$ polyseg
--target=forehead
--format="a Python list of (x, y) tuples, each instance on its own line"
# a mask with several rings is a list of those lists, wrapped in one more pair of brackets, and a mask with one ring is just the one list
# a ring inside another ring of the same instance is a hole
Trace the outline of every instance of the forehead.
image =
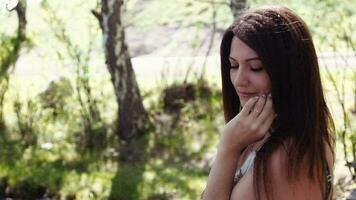
[(242, 60), (247, 59), (253, 57), (258, 57), (258, 54), (251, 48), (237, 37), (235, 36), (234, 36), (231, 43), (230, 56), (230, 57), (234, 58), (238, 60)]

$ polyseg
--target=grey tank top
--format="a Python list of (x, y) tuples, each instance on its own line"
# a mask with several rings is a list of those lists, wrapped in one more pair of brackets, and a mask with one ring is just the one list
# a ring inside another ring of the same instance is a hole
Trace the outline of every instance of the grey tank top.
[(254, 150), (251, 151), (251, 152), (245, 160), (241, 167), (236, 171), (234, 176), (234, 180), (233, 182), (235, 186), (240, 180), (248, 171), (252, 166), (253, 166), (256, 155), (256, 154), (263, 146), (268, 140), (270, 136), (269, 132), (267, 136), (267, 137), (264, 138), (262, 144)]
[(242, 166), (236, 172), (234, 176), (234, 185), (238, 183), (241, 179), (247, 172), (252, 166), (253, 166), (256, 155), (256, 150), (253, 150), (246, 159)]

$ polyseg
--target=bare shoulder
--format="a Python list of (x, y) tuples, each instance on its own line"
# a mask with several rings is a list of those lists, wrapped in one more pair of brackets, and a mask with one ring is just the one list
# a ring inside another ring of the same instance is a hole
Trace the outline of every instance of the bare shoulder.
[[(275, 152), (272, 153), (271, 160), (271, 165), (272, 169), (276, 169), (281, 170), (287, 167), (287, 160), (288, 156), (287, 154), (288, 148), (293, 148), (290, 142), (291, 141), (287, 141), (281, 145), (277, 148)], [(330, 169), (333, 169), (334, 159), (334, 150), (325, 142), (324, 141), (325, 152), (325, 156)]]
[[(309, 164), (306, 162), (302, 162), (300, 168), (301, 166), (298, 176), (294, 179), (289, 179), (288, 176), (288, 153), (287, 155), (288, 148), (292, 148), (288, 142), (279, 147), (271, 156), (270, 164), (271, 180), (273, 191), (273, 197), (277, 199), (291, 199), (296, 200), (303, 199), (322, 199), (319, 181), (308, 178), (308, 174)], [(327, 162), (331, 171), (333, 168), (333, 152), (330, 146), (325, 143), (326, 155)]]
[[(286, 142), (281, 145), (273, 152), (269, 161), (269, 171), (271, 180), (270, 181), (272, 187), (272, 191), (269, 190), (273, 196), (273, 199), (280, 200), (288, 199), (293, 200), (306, 200), (308, 199), (313, 200), (322, 199), (321, 195), (320, 186), (318, 181), (312, 180), (307, 176), (308, 172), (307, 171), (308, 167), (307, 163), (302, 164), (300, 174), (295, 180), (289, 180), (287, 171), (288, 167), (288, 153), (287, 155), (288, 148), (292, 148), (291, 147), (290, 143)], [(254, 192), (253, 185), (254, 176), (251, 168), (234, 188), (233, 188), (230, 200), (237, 199), (256, 199)], [(326, 158), (329, 165), (329, 168), (332, 172), (334, 159), (333, 152), (331, 147), (325, 143), (326, 154)], [(262, 194), (261, 195), (262, 199), (266, 199), (266, 195), (263, 190), (261, 190)]]
[(333, 171), (334, 165), (334, 149), (331, 148), (334, 148), (330, 146), (325, 142), (324, 144), (326, 152), (325, 152), (328, 165), (330, 170)]

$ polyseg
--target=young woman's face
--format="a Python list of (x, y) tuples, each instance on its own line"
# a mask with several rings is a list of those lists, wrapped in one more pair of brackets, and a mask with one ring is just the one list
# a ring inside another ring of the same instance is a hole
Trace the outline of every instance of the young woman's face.
[(271, 82), (269, 76), (266, 71), (263, 65), (256, 52), (234, 35), (231, 45), (229, 60), (231, 65), (230, 74), (230, 78), (233, 85), (239, 97), (242, 107), (246, 103), (249, 98), (260, 95), (270, 93), (271, 91)]

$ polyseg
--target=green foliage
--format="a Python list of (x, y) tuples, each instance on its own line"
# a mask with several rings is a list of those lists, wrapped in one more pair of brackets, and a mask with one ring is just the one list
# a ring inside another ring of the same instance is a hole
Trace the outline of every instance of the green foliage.
[[(217, 139), (217, 124), (221, 123), (221, 116), (216, 118), (205, 113), (216, 113), (220, 108), (220, 93), (215, 89), (210, 89), (207, 85), (197, 86), (196, 100), (184, 103), (178, 117), (164, 112), (162, 105), (162, 99), (155, 101), (153, 96), (160, 96), (161, 91), (152, 90), (152, 96), (148, 95), (145, 101), (151, 101), (150, 111), (152, 119), (157, 117), (155, 126), (149, 135), (149, 149), (142, 149), (147, 155), (148, 160), (143, 166), (127, 165), (119, 165), (117, 169), (113, 163), (117, 162), (117, 153), (114, 149), (121, 146), (112, 136), (112, 141), (107, 142), (107, 131), (113, 131), (115, 121), (109, 113), (115, 113), (116, 108), (109, 93), (110, 80), (100, 77), (95, 77), (96, 72), (92, 70), (89, 58), (93, 56), (99, 57), (97, 53), (87, 54), (92, 47), (84, 41), (88, 41), (82, 33), (76, 35), (70, 28), (70, 23), (65, 20), (64, 9), (52, 9), (47, 19), (54, 32), (44, 32), (52, 36), (49, 44), (47, 37), (44, 43), (48, 45), (45, 56), (61, 61), (63, 66), (81, 67), (80, 73), (72, 72), (55, 81), (50, 82), (40, 93), (24, 100), (13, 95), (8, 98), (12, 103), (16, 121), (12, 130), (12, 137), (1, 142), (0, 158), (5, 164), (1, 165), (2, 173), (0, 177), (6, 178), (14, 190), (22, 191), (21, 195), (26, 195), (39, 199), (38, 188), (50, 191), (54, 196), (69, 197), (80, 199), (100, 199), (122, 197), (126, 199), (168, 199), (173, 198), (194, 199), (200, 195), (201, 189), (196, 187), (197, 182), (201, 186), (207, 173), (207, 163), (204, 152), (211, 150)], [(173, 17), (188, 15), (194, 15), (198, 17), (189, 23), (183, 17), (172, 22), (172, 15), (158, 20), (162, 20), (157, 24), (167, 24), (188, 26), (193, 23), (199, 26), (207, 26), (211, 17), (211, 5), (207, 4), (190, 3), (187, 1), (182, 3), (182, 10), (175, 12)], [(83, 97), (84, 107), (78, 100), (78, 95), (87, 95), (76, 87), (79, 83), (77, 78), (91, 81), (92, 94), (97, 101), (103, 121), (87, 121), (83, 118), (88, 98)], [(143, 21), (152, 10), (146, 8), (144, 13), (140, 14), (135, 22), (143, 22), (142, 26), (155, 26), (155, 20), (151, 25)], [(88, 151), (90, 144), (101, 145), (102, 150)], [(23, 190), (24, 185), (32, 185), (30, 190)], [(59, 18), (51, 23), (50, 19), (55, 19), (55, 13)], [(170, 5), (171, 12), (175, 9), (174, 4)], [(20, 139), (28, 137), (26, 144)], [(36, 45), (41, 45), (41, 41), (37, 38)], [(199, 46), (197, 36), (194, 46)], [(55, 6), (48, 1), (46, 6)], [(154, 3), (146, 6), (161, 6)], [(181, 171), (181, 177), (174, 178)], [(156, 174), (153, 180), (149, 174)], [(188, 6), (189, 10), (184, 10), (184, 6)], [(110, 192), (110, 183), (113, 188)], [(95, 40), (95, 44), (101, 44)], [(54, 49), (51, 45), (57, 45)], [(141, 147), (138, 142), (137, 148)], [(23, 94), (18, 92), (19, 96)]]
[(5, 177), (7, 184), (9, 188), (14, 194), (18, 198), (38, 198), (39, 193), (46, 193), (46, 188), (49, 189), (50, 193), (54, 193), (60, 189), (62, 183), (63, 175), (60, 170), (61, 168), (59, 163), (44, 163), (39, 167), (31, 166), (31, 163), (21, 162), (17, 162), (11, 167), (4, 165), (0, 166), (5, 173), (0, 175), (0, 177)]
[[(123, 20), (126, 22), (129, 21), (129, 24), (133, 24), (138, 27), (147, 28), (152, 28), (163, 25), (173, 27), (185, 27), (200, 24), (208, 27), (211, 22), (211, 17), (213, 10), (212, 4), (208, 2), (187, 0), (175, 1), (176, 2), (157, 0), (153, 0), (146, 3), (142, 3), (137, 1), (133, 1), (128, 8), (127, 20)], [(218, 10), (218, 17), (217, 21), (224, 26), (227, 26), (226, 22), (232, 19), (229, 8), (227, 4), (216, 3)], [(158, 12), (161, 15), (157, 15)]]
[(72, 86), (70, 82), (67, 78), (62, 78), (57, 81), (53, 81), (51, 82), (46, 90), (38, 95), (39, 98), (42, 106), (42, 109), (50, 109), (55, 117), (56, 117), (60, 114), (64, 114), (65, 112), (68, 108), (66, 107), (71, 100), (73, 100), (73, 90)]
[(34, 102), (30, 100), (27, 103), (26, 108), (24, 108), (23, 104), (19, 101), (18, 100), (14, 102), (14, 111), (16, 114), (18, 127), (18, 131), (20, 136), (20, 139), (24, 146), (24, 148), (37, 145), (37, 133), (35, 133), (36, 127), (36, 123), (34, 123), (38, 120), (39, 116), (35, 114), (38, 108)]
[(199, 199), (200, 195), (203, 190), (204, 181), (205, 183), (206, 172), (202, 170), (194, 169), (185, 167), (183, 163), (181, 164), (164, 164), (158, 160), (146, 166), (146, 170), (144, 174), (145, 180), (142, 184), (141, 191), (141, 199), (148, 199), (146, 200), (155, 199)]
[[(105, 68), (100, 34), (96, 20), (90, 13), (96, 2), (60, 1), (46, 1), (36, 11), (43, 14), (41, 21), (32, 11), (29, 20), (33, 27), (31, 36), (39, 54), (29, 54), (45, 58), (45, 67), (49, 72), (52, 64), (60, 66), (63, 71), (58, 72), (56, 81), (48, 83), (39, 79), (33, 80), (40, 86), (33, 91), (30, 84), (22, 91), (18, 85), (28, 84), (23, 76), (16, 82), (10, 84), (9, 93), (6, 98), (6, 116), (12, 120), (6, 135), (1, 132), (0, 143), (0, 199), (4, 193), (6, 184), (20, 197), (38, 198), (47, 191), (52, 198), (93, 199), (103, 199), (112, 198), (153, 200), (160, 199), (198, 199), (204, 187), (220, 130), (224, 124), (220, 87), (210, 82), (193, 82), (194, 92), (192, 99), (177, 98), (179, 106), (175, 112), (166, 111), (163, 92), (172, 82), (179, 86), (179, 81), (166, 80), (165, 85), (154, 84), (152, 79), (147, 78), (147, 82), (152, 87), (143, 93), (145, 104), (154, 126), (149, 130), (147, 149), (139, 142), (135, 143), (136, 151), (145, 154), (146, 160), (139, 165), (132, 163), (118, 164), (118, 149), (123, 146), (114, 135), (117, 107), (110, 78)], [(148, 31), (161, 26), (172, 27), (178, 30), (194, 26), (193, 35), (183, 31), (178, 32), (185, 37), (191, 37), (189, 46), (198, 50), (202, 39), (200, 32), (210, 27), (213, 10), (212, 4), (207, 1), (170, 1), (154, 0), (150, 1), (130, 0), (126, 5), (127, 14), (123, 20), (128, 26)], [(311, 29), (319, 51), (340, 50), (349, 50), (356, 40), (354, 32), (355, 22), (355, 6), (352, 1), (326, 1), (308, 0), (296, 1), (286, 0), (282, 1), (270, 1), (266, 3), (282, 3), (290, 7), (303, 17)], [(336, 80), (338, 91), (345, 87), (346, 95), (346, 108), (351, 110), (353, 98), (354, 77), (350, 71), (343, 72), (333, 67), (332, 73)], [(326, 72), (322, 69), (322, 76), (327, 96), (338, 130), (342, 130), (342, 119), (334, 88), (328, 80)], [(216, 3), (218, 32), (225, 29), (233, 20), (227, 3)], [(11, 36), (1, 29), (0, 40), (0, 62), (13, 49)], [(356, 134), (350, 134), (346, 137), (348, 154), (353, 152), (351, 144), (356, 144)], [(91, 117), (89, 99), (96, 102), (99, 118)], [(171, 37), (169, 41), (179, 49), (182, 45)], [(252, 0), (250, 6), (267, 2), (263, 0)], [(87, 92), (81, 87), (85, 81), (91, 92)], [(346, 74), (346, 82), (342, 81), (343, 74)], [(352, 126), (352, 131), (356, 130), (354, 120)], [(81, 104), (78, 95), (83, 96)], [(28, 67), (32, 67), (36, 64), (29, 63)], [(46, 6), (50, 6), (51, 10), (45, 10)], [(142, 36), (142, 43), (147, 39)], [(50, 21), (56, 17), (58, 21)], [(344, 162), (337, 159), (337, 163)]]
[(142, 181), (143, 166), (136, 166), (129, 164), (127, 165), (121, 165), (118, 167), (118, 171), (115, 177), (113, 178), (112, 183), (112, 188), (109, 200), (110, 199), (114, 200), (115, 199), (125, 199), (129, 200), (140, 199), (140, 194), (138, 188), (138, 186)]
[(297, 0), (299, 1), (287, 0), (279, 1), (275, 0), (271, 1), (259, 0), (251, 0), (250, 3), (251, 7), (263, 4), (275, 4), (287, 6), (293, 10), (299, 15), (300, 15), (307, 24), (312, 33), (314, 41), (318, 50), (324, 51), (333, 51), (335, 50), (332, 45), (337, 45), (338, 51), (346, 51), (347, 49), (343, 36), (346, 34), (351, 36), (354, 42), (356, 39), (355, 34), (351, 34), (355, 31), (349, 29), (356, 26), (356, 5), (354, 0), (348, 0), (344, 1), (336, 0)]
[[(146, 165), (142, 187), (142, 199), (198, 199), (203, 189), (203, 184), (208, 173), (208, 162), (206, 156), (207, 152), (211, 152), (216, 144), (218, 137), (218, 128), (223, 122), (221, 110), (221, 93), (219, 89), (205, 82), (193, 84), (195, 89), (194, 99), (183, 103), (183, 107), (173, 113), (168, 112), (164, 110), (163, 93), (153, 106), (151, 103), (149, 111), (155, 126), (154, 132), (150, 134), (148, 153), (150, 159)], [(147, 100), (151, 98), (148, 95)]]

